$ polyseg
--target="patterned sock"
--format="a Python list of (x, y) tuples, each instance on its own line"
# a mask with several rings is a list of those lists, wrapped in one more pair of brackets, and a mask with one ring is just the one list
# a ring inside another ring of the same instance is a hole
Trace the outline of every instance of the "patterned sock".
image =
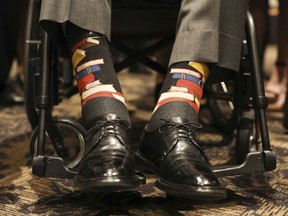
[[(88, 129), (95, 124), (95, 119), (108, 114), (115, 114), (120, 118), (129, 121), (130, 123), (129, 116), (121, 88), (116, 75), (111, 58), (108, 41), (105, 37), (99, 34), (86, 31), (86, 34), (79, 34), (81, 35), (76, 42), (72, 43), (69, 39), (69, 31), (66, 31), (66, 36), (68, 39), (68, 43), (72, 52), (72, 62), (79, 92), (81, 97), (82, 111), (82, 115), (84, 126)], [(75, 37), (70, 36), (75, 42)], [(73, 34), (75, 34), (74, 30)]]
[(164, 122), (160, 119), (170, 120), (172, 117), (180, 117), (189, 121), (198, 122), (198, 116), (203, 90), (204, 84), (208, 77), (209, 71), (208, 67), (205, 63), (191, 62), (182, 62), (171, 65), (169, 72), (166, 77), (161, 90), (160, 95), (147, 129), (152, 131), (159, 128)]

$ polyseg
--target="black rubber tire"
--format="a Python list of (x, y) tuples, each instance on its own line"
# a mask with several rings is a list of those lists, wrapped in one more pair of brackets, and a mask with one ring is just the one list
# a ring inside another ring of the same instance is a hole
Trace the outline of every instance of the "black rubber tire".
[[(76, 157), (75, 161), (71, 162), (69, 163), (71, 164), (67, 164), (68, 169), (73, 169), (78, 166), (80, 161), (83, 156), (85, 148), (85, 137), (86, 131), (82, 125), (76, 121), (72, 119), (64, 118), (57, 118), (53, 120), (55, 125), (57, 126), (61, 134), (61, 125), (63, 128), (63, 126), (73, 130), (77, 134), (79, 143), (79, 152), (77, 156)], [(33, 157), (36, 151), (37, 154), (37, 141), (39, 133), (39, 126), (36, 126), (31, 135), (29, 147), (30, 147), (30, 153)], [(53, 152), (53, 156), (54, 155), (58, 156), (56, 152)], [(66, 143), (64, 139), (64, 144), (68, 144)], [(69, 136), (71, 136), (71, 133), (69, 133)], [(65, 147), (70, 147), (66, 145), (65, 145)], [(48, 143), (46, 141), (45, 145)], [(64, 157), (63, 160), (65, 161)], [(45, 148), (46, 149), (47, 145)]]
[(253, 148), (255, 137), (255, 114), (254, 110), (250, 110), (250, 111), (245, 112), (242, 114), (237, 127), (236, 141), (235, 144), (235, 155), (237, 164), (241, 164), (245, 161), (247, 154), (252, 151), (250, 150)]
[(35, 104), (36, 89), (35, 84), (35, 74), (39, 73), (40, 67), (40, 44), (38, 43), (28, 44), (27, 41), (40, 42), (41, 35), (40, 34), (39, 15), (40, 13), (41, 1), (29, 0), (28, 13), (25, 38), (26, 38), (24, 60), (24, 87), (25, 107), (28, 120), (34, 129), (38, 124), (38, 116)]
[[(237, 125), (237, 116), (236, 109), (232, 109), (227, 106), (229, 101), (226, 101), (222, 99), (218, 99), (214, 97), (210, 97), (208, 96), (216, 92), (222, 91), (221, 88), (221, 84), (214, 84), (208, 87), (207, 88), (209, 93), (207, 97), (207, 102), (208, 108), (213, 118), (213, 121), (217, 129), (226, 134), (230, 134), (236, 129)], [(231, 84), (226, 84), (230, 86), (228, 94), (232, 94), (233, 88), (232, 86), (231, 88)], [(227, 104), (224, 107), (223, 104)]]

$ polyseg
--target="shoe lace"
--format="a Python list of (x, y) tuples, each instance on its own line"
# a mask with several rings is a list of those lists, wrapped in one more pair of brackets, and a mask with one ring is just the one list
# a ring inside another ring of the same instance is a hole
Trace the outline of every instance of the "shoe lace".
[[(196, 147), (200, 152), (205, 159), (207, 161), (208, 161), (207, 157), (206, 157), (202, 148), (198, 143), (198, 136), (196, 132), (197, 130), (202, 128), (202, 126), (200, 123), (192, 121), (188, 122), (180, 123), (165, 119), (159, 119), (165, 123), (159, 128), (159, 132), (165, 134), (163, 135), (168, 135), (168, 134), (176, 131), (176, 130), (180, 133), (175, 133), (173, 143), (168, 151), (168, 153), (174, 149), (174, 148), (178, 143), (179, 138), (187, 138), (191, 141), (190, 143)], [(196, 138), (196, 143), (195, 141)]]
[(196, 131), (197, 130), (202, 128), (202, 126), (200, 123), (191, 121), (189, 122), (180, 123), (172, 121), (173, 120), (162, 119), (162, 118), (159, 120), (166, 122), (160, 127), (159, 131), (160, 133), (167, 134), (178, 129), (187, 129), (183, 131), (185, 131), (192, 134), (198, 139), (198, 137)]
[[(118, 134), (118, 130), (116, 126), (121, 126), (131, 130), (130, 125), (131, 124), (127, 121), (122, 119), (114, 119), (112, 120), (98, 121), (97, 124), (89, 129), (86, 134), (86, 139), (88, 139), (92, 136), (96, 134), (95, 133), (99, 131), (100, 127), (101, 129), (101, 137), (108, 135), (114, 134), (116, 135)], [(111, 127), (112, 126), (114, 127)]]
[(96, 125), (92, 127), (86, 132), (85, 137), (86, 142), (90, 142), (88, 141), (93, 138), (98, 132), (97, 138), (95, 141), (94, 145), (90, 146), (86, 151), (85, 155), (89, 155), (90, 152), (94, 150), (101, 139), (107, 136), (112, 135), (116, 136), (121, 143), (131, 152), (130, 147), (126, 145), (126, 144), (122, 138), (119, 131), (119, 126), (126, 128), (126, 129), (131, 131), (130, 123), (128, 121), (121, 119), (115, 119), (111, 120), (97, 121)]

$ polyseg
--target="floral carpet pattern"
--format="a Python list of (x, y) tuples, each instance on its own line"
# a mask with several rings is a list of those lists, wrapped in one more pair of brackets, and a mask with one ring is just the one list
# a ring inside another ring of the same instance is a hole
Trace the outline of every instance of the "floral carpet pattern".
[[(74, 186), (73, 180), (50, 178), (40, 178), (32, 175), (31, 158), (29, 151), (29, 141), (31, 133), (31, 128), (27, 119), (24, 106), (17, 106), (13, 107), (0, 107), (0, 216), (37, 215), (115, 215), (154, 215), (171, 215), (175, 216), (180, 215), (258, 215), (288, 215), (288, 135), (281, 125), (283, 114), (279, 112), (267, 113), (271, 144), (277, 155), (277, 169), (266, 173), (257, 173), (235, 176), (223, 177), (219, 178), (227, 190), (228, 196), (226, 200), (215, 202), (199, 202), (166, 197), (166, 194), (158, 190), (154, 186), (155, 176), (147, 176), (147, 183), (141, 186), (137, 191), (104, 195), (80, 193)], [(120, 78), (131, 114), (135, 134), (134, 140), (137, 141), (143, 127), (150, 117), (154, 102), (153, 95), (153, 89), (156, 77), (145, 74), (130, 74), (127, 80), (128, 75), (124, 73)], [(226, 160), (229, 161), (234, 155), (233, 139), (230, 144), (221, 146), (204, 145), (206, 153), (212, 164), (222, 163)], [(54, 110), (57, 116), (68, 116), (79, 120), (80, 114), (80, 99), (76, 96), (64, 102)], [(200, 132), (200, 138), (204, 144), (222, 140), (222, 134), (209, 125), (203, 127), (203, 132)]]

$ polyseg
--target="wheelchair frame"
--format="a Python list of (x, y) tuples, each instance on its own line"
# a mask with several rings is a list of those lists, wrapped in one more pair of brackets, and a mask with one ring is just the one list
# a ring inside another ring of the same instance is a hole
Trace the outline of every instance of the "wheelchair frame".
[[(39, 89), (39, 93), (35, 99), (35, 104), (38, 111), (38, 117), (39, 125), (34, 130), (32, 136), (38, 136), (37, 148), (32, 160), (32, 171), (34, 175), (42, 177), (73, 178), (77, 173), (77, 171), (68, 169), (60, 155), (65, 155), (64, 143), (59, 130), (55, 124), (56, 120), (51, 116), (51, 110), (53, 106), (58, 104), (58, 88), (53, 84), (58, 83), (55, 67), (55, 51), (46, 32), (43, 31), (41, 41), (26, 40), (27, 48), (32, 44), (40, 46), (40, 69), (36, 75)], [(231, 165), (223, 167), (212, 167), (214, 173), (218, 176), (223, 176), (236, 175), (248, 173), (270, 171), (276, 169), (276, 156), (270, 145), (265, 109), (267, 108), (267, 100), (264, 94), (264, 89), (259, 60), (257, 44), (255, 29), (253, 19), (250, 13), (247, 13), (246, 30), (246, 35), (250, 72), (254, 94), (251, 103), (252, 108), (255, 110), (256, 118), (256, 122), (259, 127), (261, 137), (262, 149), (254, 152), (249, 152), (241, 165)], [(113, 47), (132, 57), (127, 59), (115, 66), (117, 72), (135, 62), (139, 61), (145, 65), (163, 74), (166, 74), (166, 68), (145, 56), (150, 54), (172, 41), (172, 38), (168, 38), (144, 50), (144, 52), (138, 53), (120, 43), (111, 43)], [(45, 148), (45, 138), (46, 132), (51, 140), (57, 153), (59, 156), (54, 156), (46, 155)], [(85, 130), (77, 122), (66, 119), (61, 121), (70, 126), (74, 126), (84, 138)], [(71, 95), (76, 92), (70, 91)], [(25, 54), (29, 55), (28, 50)], [(34, 146), (34, 143), (29, 144)]]

